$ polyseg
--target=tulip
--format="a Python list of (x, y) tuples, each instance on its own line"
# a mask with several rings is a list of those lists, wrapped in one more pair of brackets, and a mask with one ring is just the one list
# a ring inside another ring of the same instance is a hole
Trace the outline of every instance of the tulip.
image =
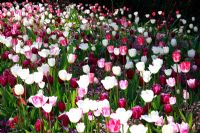
[(4, 88), (7, 84), (7, 78), (5, 76), (1, 75), (0, 76), (0, 86), (1, 84)]
[(105, 62), (105, 65), (104, 70), (107, 72), (111, 71), (112, 67), (112, 62)]
[(161, 103), (165, 104), (169, 104), (170, 94), (166, 93), (162, 93), (161, 96)]
[(124, 98), (120, 98), (118, 102), (118, 107), (123, 108), (127, 107), (126, 106), (126, 99)]
[(162, 133), (174, 133), (174, 130), (172, 125), (170, 124), (166, 125), (165, 124), (162, 128)]
[(58, 116), (58, 120), (59, 120), (61, 125), (65, 127), (67, 127), (69, 123), (69, 118), (66, 113), (64, 113)]
[(106, 59), (102, 58), (101, 59), (97, 61), (98, 67), (100, 68), (104, 68), (105, 64), (105, 60)]
[(176, 63), (180, 61), (181, 57), (181, 55), (179, 51), (177, 50), (178, 51), (174, 51), (172, 54), (173, 61)]
[(146, 133), (147, 131), (149, 129), (142, 124), (138, 124), (140, 125), (132, 125), (129, 129), (131, 133)]
[(164, 110), (166, 114), (168, 114), (172, 112), (172, 106), (169, 104), (165, 104), (164, 106)]
[(107, 49), (110, 54), (113, 53), (114, 53), (114, 46), (113, 45), (109, 45), (108, 47), (107, 45)]
[(183, 73), (188, 73), (190, 70), (190, 62), (189, 61), (185, 61), (180, 63), (180, 68)]
[(110, 119), (108, 123), (106, 123), (106, 126), (109, 131), (109, 132), (116, 133), (120, 131), (120, 120)]
[(34, 127), (36, 131), (36, 132), (40, 132), (43, 131), (44, 125), (43, 121), (39, 119), (37, 119), (35, 123)]
[(180, 133), (189, 133), (189, 127), (188, 123), (182, 122), (182, 123), (178, 125), (180, 130)]
[(124, 56), (126, 55), (128, 50), (127, 46), (120, 46), (119, 49), (121, 55)]
[(160, 84), (154, 84), (152, 87), (152, 89), (155, 95), (159, 95), (161, 91), (161, 87)]
[(126, 80), (120, 80), (119, 83), (119, 87), (123, 90), (127, 89), (128, 85), (128, 81)]
[(190, 89), (194, 90), (196, 88), (197, 84), (197, 83), (196, 79), (191, 79), (187, 80), (187, 85), (188, 85)]
[(78, 123), (77, 122), (76, 129), (78, 132), (79, 133), (83, 133), (85, 129), (85, 124), (82, 122)]
[(24, 87), (20, 84), (18, 84), (14, 86), (14, 91), (17, 96), (23, 95), (24, 93)]
[(58, 101), (58, 108), (60, 112), (64, 112), (66, 108), (66, 107), (65, 103), (60, 101), (59, 103)]
[(101, 93), (100, 96), (100, 100), (103, 101), (104, 99), (108, 99), (108, 94), (106, 93)]
[(143, 113), (143, 108), (139, 106), (136, 106), (132, 108), (132, 118), (135, 119), (139, 119)]
[(167, 85), (170, 87), (174, 87), (176, 83), (175, 78), (171, 77), (173, 78), (170, 78), (166, 79)]
[(73, 78), (71, 78), (70, 81), (70, 87), (74, 88), (74, 89), (78, 87), (77, 79)]
[(76, 123), (82, 118), (82, 114), (83, 114), (81, 109), (77, 108), (72, 108), (68, 111), (70, 112), (67, 112), (67, 117), (68, 115), (69, 119), (72, 123)]
[(141, 93), (141, 96), (143, 100), (147, 103), (149, 103), (153, 100), (154, 96), (154, 94), (152, 90), (145, 90), (144, 92), (144, 89)]
[(145, 41), (144, 37), (142, 36), (138, 36), (137, 39), (137, 44), (141, 46), (144, 45)]

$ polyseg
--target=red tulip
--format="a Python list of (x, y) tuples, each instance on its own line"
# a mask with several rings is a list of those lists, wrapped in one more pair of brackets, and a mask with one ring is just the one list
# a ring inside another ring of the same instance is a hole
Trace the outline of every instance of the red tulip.
[(142, 46), (143, 45), (144, 45), (145, 40), (143, 36), (138, 36), (137, 39), (137, 43)]
[(126, 71), (126, 75), (128, 79), (133, 79), (134, 73), (135, 72), (131, 69), (129, 69)]
[(4, 87), (7, 85), (7, 78), (6, 77), (2, 75), (1, 77), (0, 75), (0, 85)]
[(106, 93), (101, 93), (100, 96), (100, 100), (103, 101), (104, 99), (108, 99), (108, 94)]
[(169, 104), (170, 94), (166, 93), (162, 93), (161, 96), (161, 103), (165, 104)]
[(37, 133), (38, 132), (39, 132), (43, 130), (44, 126), (44, 124), (42, 120), (38, 119), (37, 119), (35, 123), (34, 127)]
[(168, 114), (172, 112), (172, 106), (169, 104), (165, 104), (164, 106), (164, 110), (166, 114)]
[(185, 61), (180, 63), (180, 68), (183, 73), (186, 73), (190, 71), (190, 62), (189, 61)]
[(59, 103), (58, 101), (58, 108), (60, 112), (64, 112), (66, 108), (66, 107), (65, 103), (60, 101)]
[(70, 81), (70, 86), (75, 89), (76, 88), (78, 87), (78, 84), (76, 79), (75, 78), (71, 78)]
[(161, 85), (165, 85), (166, 83), (166, 77), (163, 75), (162, 74), (159, 78), (160, 83)]

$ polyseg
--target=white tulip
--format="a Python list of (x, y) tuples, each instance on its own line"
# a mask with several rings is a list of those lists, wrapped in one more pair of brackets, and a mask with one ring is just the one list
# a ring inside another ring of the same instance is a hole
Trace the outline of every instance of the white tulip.
[(120, 53), (120, 52), (119, 48), (114, 48), (114, 53), (115, 55), (119, 55)]
[(72, 108), (69, 110), (70, 111), (66, 113), (69, 118), (70, 122), (75, 123), (76, 123), (81, 119), (83, 114), (81, 109), (77, 108)]
[(142, 124), (138, 124), (140, 125), (132, 125), (129, 129), (131, 133), (146, 133), (147, 131), (149, 129)]
[(107, 76), (107, 78), (106, 76), (104, 80), (101, 80), (101, 82), (106, 90), (112, 89), (113, 87), (118, 85), (117, 78), (116, 80), (115, 76)]
[(174, 37), (172, 40), (171, 38), (171, 44), (173, 47), (177, 46), (177, 41)]
[(166, 125), (163, 125), (162, 129), (162, 133), (174, 133), (174, 129), (172, 125), (170, 124)]
[(121, 74), (121, 67), (119, 66), (113, 66), (112, 69), (113, 74), (117, 76), (120, 76)]
[(167, 76), (170, 76), (172, 72), (172, 69), (165, 69), (164, 72)]
[(84, 73), (86, 73), (86, 74), (90, 72), (90, 68), (89, 65), (84, 65), (82, 68)]
[(43, 73), (41, 72), (35, 72), (34, 71), (33, 76), (35, 83), (39, 83), (42, 82), (43, 78)]
[(137, 70), (141, 72), (144, 71), (145, 67), (145, 63), (143, 62), (139, 62), (135, 64), (137, 65), (136, 66)]
[(132, 48), (128, 50), (128, 53), (130, 57), (135, 57), (137, 53), (137, 50), (133, 48)]
[(196, 51), (194, 49), (190, 49), (189, 51), (188, 49), (187, 55), (188, 53), (188, 57), (193, 58), (194, 58)]
[(108, 44), (108, 40), (106, 39), (102, 40), (103, 47), (104, 45), (106, 47)]
[(85, 124), (82, 122), (81, 122), (76, 125), (76, 129), (78, 132), (79, 133), (83, 133), (85, 129)]
[(55, 66), (55, 58), (49, 58), (48, 61), (49, 66), (51, 67)]
[(20, 84), (18, 84), (14, 86), (14, 90), (15, 94), (19, 96), (19, 95), (23, 95), (24, 93), (24, 87)]
[(23, 80), (27, 79), (28, 78), (30, 73), (29, 69), (20, 69), (17, 73), (18, 76)]
[(144, 92), (144, 89), (141, 93), (141, 96), (143, 100), (147, 103), (149, 103), (153, 100), (154, 96), (154, 94), (152, 90), (145, 90)]

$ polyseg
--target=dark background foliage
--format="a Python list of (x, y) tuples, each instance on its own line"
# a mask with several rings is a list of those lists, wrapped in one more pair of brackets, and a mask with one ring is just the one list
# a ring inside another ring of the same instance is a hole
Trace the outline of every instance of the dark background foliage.
[[(98, 3), (101, 5), (105, 5), (111, 9), (113, 7), (113, 8), (117, 8), (125, 6), (130, 8), (132, 12), (137, 11), (139, 11), (141, 15), (142, 14), (149, 13), (153, 11), (163, 10), (164, 11), (168, 14), (169, 13), (174, 13), (174, 11), (179, 10), (184, 17), (185, 15), (185, 18), (189, 17), (194, 16), (198, 19), (198, 23), (200, 19), (200, 1), (198, 0), (44, 0), (42, 1), (47, 1), (51, 3), (56, 2), (58, 2), (60, 5), (64, 3), (82, 3), (87, 4), (85, 3), (90, 3), (95, 4), (93, 3)], [(40, 2), (43, 0), (28, 0), (31, 2)], [(26, 1), (24, 0), (16, 0), (14, 1), (21, 2)], [(12, 2), (15, 0), (7, 0)], [(6, 0), (3, 0), (2, 2)]]

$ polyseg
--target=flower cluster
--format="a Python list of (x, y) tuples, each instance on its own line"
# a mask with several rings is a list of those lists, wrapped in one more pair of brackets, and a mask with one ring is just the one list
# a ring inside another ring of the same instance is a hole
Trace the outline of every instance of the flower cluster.
[(0, 56), (0, 99), (1, 103), (0, 113), (7, 121), (5, 127), (14, 132), (49, 132), (70, 132), (87, 133), (91, 132), (134, 133), (160, 132), (167, 133), (187, 133), (194, 131), (193, 124), (193, 112), (188, 113), (181, 108), (191, 104), (195, 101), (199, 100), (199, 87), (200, 49), (197, 37), (198, 28), (195, 24), (195, 18), (186, 21), (178, 11), (170, 17), (163, 11), (154, 12), (141, 17), (139, 12), (130, 13), (128, 8), (125, 7), (111, 11), (106, 7), (98, 4), (90, 4), (86, 5), (80, 4), (71, 4), (62, 9), (57, 5), (24, 2), (20, 4), (16, 3), (5, 2), (0, 4)]

